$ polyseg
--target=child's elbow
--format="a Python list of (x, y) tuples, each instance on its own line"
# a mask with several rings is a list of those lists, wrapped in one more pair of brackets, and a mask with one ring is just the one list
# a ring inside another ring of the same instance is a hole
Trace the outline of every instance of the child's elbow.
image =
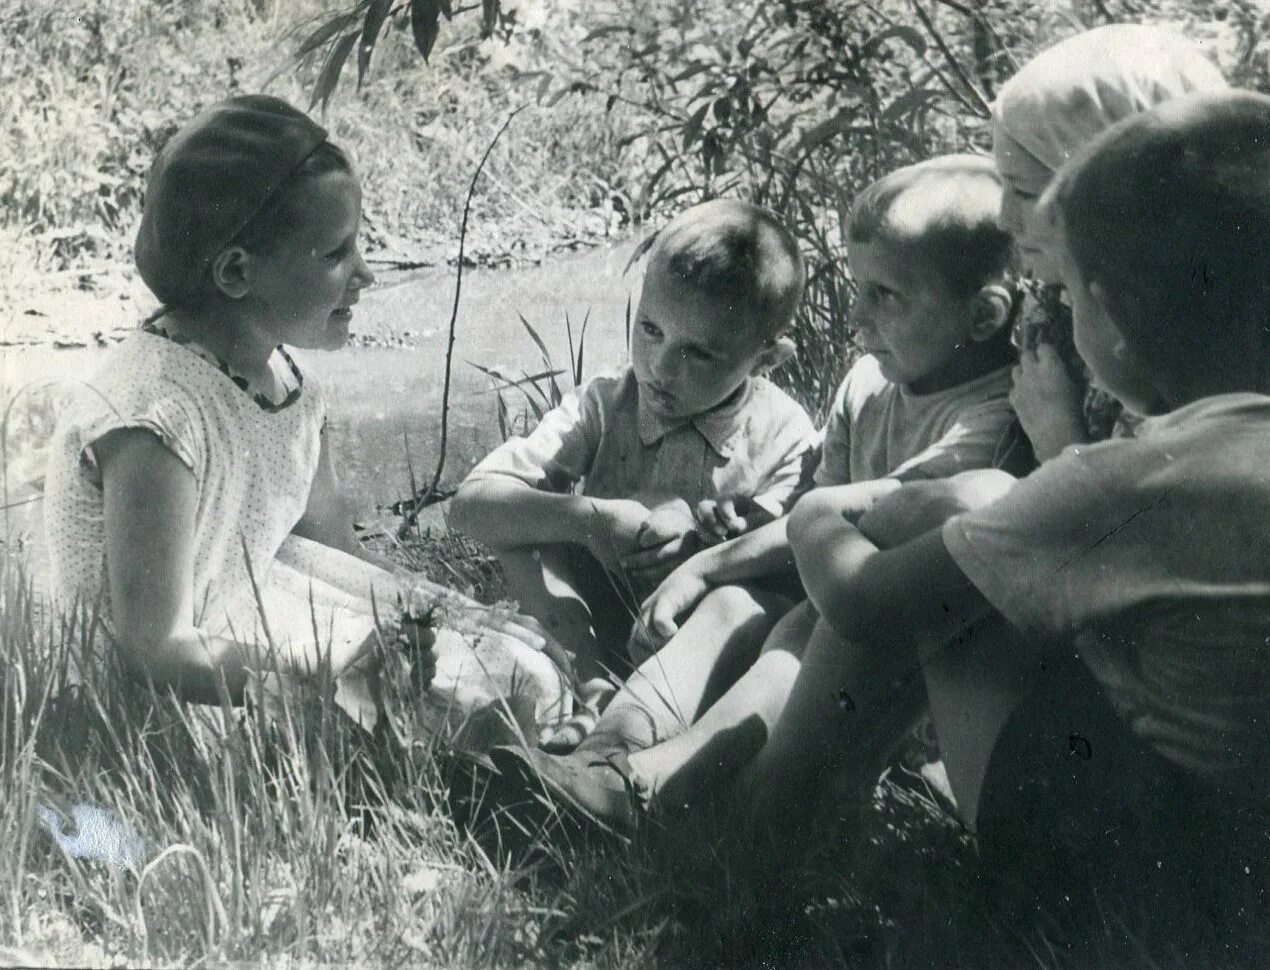
[(479, 538), (480, 526), (482, 519), (482, 509), (485, 504), (480, 483), (465, 482), (459, 488), (451, 500), (448, 512), (448, 524), (453, 528), (468, 535)]
[(788, 515), (787, 528), (787, 536), (791, 546), (796, 547), (808, 541), (815, 525), (833, 511), (823, 497), (814, 492), (802, 497)]

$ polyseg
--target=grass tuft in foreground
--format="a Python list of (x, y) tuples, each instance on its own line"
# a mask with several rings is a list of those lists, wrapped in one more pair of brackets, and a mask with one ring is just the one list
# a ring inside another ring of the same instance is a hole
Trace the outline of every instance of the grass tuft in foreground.
[[(698, 806), (672, 827), (654, 826), (632, 845), (619, 845), (571, 824), (536, 802), (500, 789), (498, 780), (445, 754), (434, 741), (368, 734), (353, 726), (317, 691), (289, 690), (271, 710), (191, 707), (125, 682), (99, 650), (88, 613), (55, 624), (42, 615), (16, 556), (0, 547), (0, 845), (0, 960), (88, 966), (172, 966), (246, 961), (265, 966), (329, 963), (487, 967), (532, 965), (605, 967), (1034, 966), (1193, 966), (1194, 953), (1155, 947), (1149, 911), (1108, 905), (1105, 918), (1079, 938), (1057, 932), (1045, 912), (1009, 925), (994, 916), (969, 836), (943, 812), (917, 777), (897, 768), (883, 781), (871, 803), (822, 818), (819, 849), (779, 875), (780, 888), (753, 885), (744, 875), (746, 852), (725, 846), (720, 836), (734, 829), (722, 807)], [(489, 558), (464, 539), (422, 532), (399, 551), (401, 558), (495, 599), (502, 593)], [(1214, 965), (1243, 965), (1254, 951), (1244, 942)]]

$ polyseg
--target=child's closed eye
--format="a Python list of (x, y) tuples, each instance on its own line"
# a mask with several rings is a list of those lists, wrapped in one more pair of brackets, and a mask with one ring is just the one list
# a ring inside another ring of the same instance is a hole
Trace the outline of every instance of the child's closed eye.
[(324, 255), (325, 259), (332, 262), (337, 262), (347, 257), (356, 247), (356, 243), (355, 239), (350, 239), (345, 241), (335, 248)]

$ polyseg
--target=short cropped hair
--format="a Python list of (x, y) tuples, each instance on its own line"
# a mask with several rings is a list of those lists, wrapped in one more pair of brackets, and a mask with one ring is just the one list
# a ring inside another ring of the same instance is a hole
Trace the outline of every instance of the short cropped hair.
[(1012, 237), (999, 223), (1004, 186), (992, 162), (986, 158), (965, 154), (943, 156), (903, 167), (878, 179), (856, 197), (847, 229), (850, 240), (864, 244), (877, 240), (910, 250), (941, 278), (951, 292), (961, 297), (970, 296), (986, 285), (1008, 279), (1014, 270), (1015, 253)]
[(718, 199), (694, 206), (677, 215), (658, 235), (648, 263), (669, 274), (675, 280), (746, 315), (771, 337), (791, 325), (803, 292), (805, 268), (795, 239), (773, 212), (751, 203), (734, 199)]
[(1099, 282), (1105, 292), (1109, 313), (1132, 349), (1175, 375), (1175, 368), (1252, 367), (1260, 386), (1265, 384), (1270, 322), (1270, 97), (1233, 91), (1185, 96), (1116, 124), (1084, 148), (1060, 173), (1042, 201), (1042, 211), (1057, 212), (1066, 246), (1085, 283)]

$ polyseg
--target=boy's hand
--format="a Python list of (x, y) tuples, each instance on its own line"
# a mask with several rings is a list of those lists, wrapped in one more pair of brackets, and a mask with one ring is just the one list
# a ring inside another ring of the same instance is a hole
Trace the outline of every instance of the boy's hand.
[(1083, 420), (1083, 388), (1073, 380), (1058, 351), (1049, 343), (1040, 340), (1033, 349), (1020, 349), (1019, 364), (1012, 370), (1013, 386), (1009, 400), (1032, 444), (1035, 455), (1043, 461), (1053, 457), (1069, 444), (1084, 442), (1087, 438)]
[(678, 633), (677, 619), (693, 609), (711, 589), (709, 582), (687, 561), (670, 573), (642, 605), (637, 627), (642, 626), (657, 647)]
[(640, 537), (651, 511), (640, 502), (626, 499), (595, 499), (586, 544), (589, 551), (606, 567), (615, 571), (621, 566), (623, 559), (641, 547)]
[(695, 532), (697, 523), (686, 501), (682, 499), (673, 499), (655, 507), (648, 516), (640, 531), (639, 540), (640, 547), (645, 549), (659, 546)]
[(699, 502), (694, 514), (699, 530), (709, 539), (722, 542), (742, 535), (773, 520), (774, 516), (747, 496), (721, 496), (716, 499), (709, 499)]
[(638, 535), (639, 550), (623, 558), (621, 566), (645, 584), (659, 583), (678, 565), (701, 549), (702, 543), (697, 531), (697, 524), (686, 501), (674, 499), (656, 507), (649, 515)]

